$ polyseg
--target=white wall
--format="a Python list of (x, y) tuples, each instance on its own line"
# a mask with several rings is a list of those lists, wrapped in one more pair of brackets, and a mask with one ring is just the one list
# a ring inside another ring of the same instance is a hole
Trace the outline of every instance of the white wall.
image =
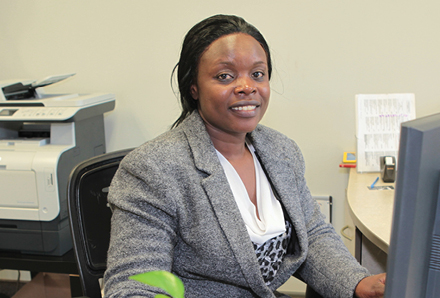
[(64, 1), (38, 0), (0, 0), (0, 80), (16, 78), (37, 79), (54, 74), (76, 72), (77, 76), (64, 83), (47, 89), (48, 92), (111, 92), (117, 95), (116, 109), (105, 116), (108, 151), (137, 146), (165, 131), (178, 116), (180, 107), (170, 85), (171, 70), (177, 61), (183, 36), (192, 25), (211, 14), (224, 13), (240, 15), (260, 29), (271, 46), (275, 68), (272, 84), (273, 89), (270, 108), (262, 122), (280, 131), (297, 141), (303, 151), (307, 164), (307, 177), (312, 193), (316, 195), (332, 195), (335, 201), (334, 224), (339, 231), (343, 223), (343, 204), (349, 171), (338, 167), (344, 151), (355, 151), (355, 129), (354, 98), (356, 93), (386, 93), (407, 92), (416, 93), (417, 116), (440, 112), (440, 17), (440, 2), (433, 0), (426, 1), (356, 0), (297, 0), (253, 1), (225, 0), (221, 1), (199, 0), (145, 1), (137, 0)]

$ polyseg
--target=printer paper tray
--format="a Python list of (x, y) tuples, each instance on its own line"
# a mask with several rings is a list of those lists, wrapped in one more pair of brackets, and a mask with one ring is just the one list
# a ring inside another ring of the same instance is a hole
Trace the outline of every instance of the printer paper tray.
[(38, 202), (35, 172), (31, 171), (0, 170), (0, 218), (7, 219), (39, 220)]

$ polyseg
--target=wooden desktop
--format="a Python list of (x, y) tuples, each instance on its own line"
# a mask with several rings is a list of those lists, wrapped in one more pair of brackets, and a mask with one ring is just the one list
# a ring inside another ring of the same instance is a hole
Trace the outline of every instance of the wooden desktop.
[[(350, 170), (347, 192), (347, 209), (356, 231), (355, 236), (355, 255), (358, 260), (373, 273), (378, 273), (386, 271), (386, 261), (390, 241), (394, 199), (394, 189), (376, 190), (367, 188), (381, 175), (377, 172), (371, 173), (358, 173), (355, 167)], [(394, 183), (384, 183), (380, 177), (375, 186), (390, 186), (394, 188)]]

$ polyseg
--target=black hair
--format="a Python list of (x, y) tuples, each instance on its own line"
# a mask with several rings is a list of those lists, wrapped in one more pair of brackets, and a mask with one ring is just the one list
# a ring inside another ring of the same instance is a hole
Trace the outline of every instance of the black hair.
[(223, 36), (235, 33), (244, 33), (251, 36), (260, 43), (267, 55), (268, 71), (269, 80), (271, 76), (272, 67), (269, 48), (267, 42), (259, 31), (252, 25), (246, 22), (243, 18), (232, 15), (214, 15), (198, 23), (189, 30), (184, 39), (182, 47), (179, 61), (174, 68), (172, 73), (174, 74), (177, 68), (177, 76), (180, 95), (180, 99), (182, 110), (181, 114), (172, 126), (173, 128), (178, 126), (189, 114), (198, 108), (198, 104), (191, 94), (191, 87), (195, 82), (197, 78), (197, 70), (200, 58), (204, 52), (212, 42)]

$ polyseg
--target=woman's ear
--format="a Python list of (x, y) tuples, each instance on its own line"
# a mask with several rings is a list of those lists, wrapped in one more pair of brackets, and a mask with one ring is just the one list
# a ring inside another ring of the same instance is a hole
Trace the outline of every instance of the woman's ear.
[(199, 97), (198, 90), (197, 86), (194, 84), (192, 85), (191, 86), (190, 90), (191, 96), (194, 98), (192, 99), (198, 100)]

